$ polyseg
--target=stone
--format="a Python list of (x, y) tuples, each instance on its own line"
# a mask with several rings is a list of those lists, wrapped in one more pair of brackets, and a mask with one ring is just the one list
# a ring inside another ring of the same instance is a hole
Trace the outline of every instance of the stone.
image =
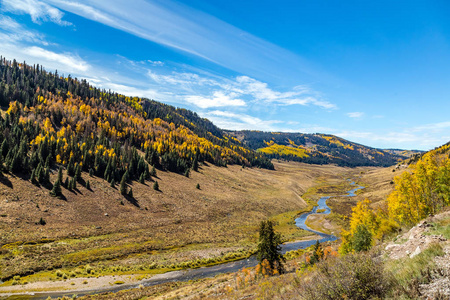
[(420, 246), (417, 246), (417, 247), (413, 253), (411, 255), (410, 253), (410, 258), (412, 258), (421, 253), (421, 251)]

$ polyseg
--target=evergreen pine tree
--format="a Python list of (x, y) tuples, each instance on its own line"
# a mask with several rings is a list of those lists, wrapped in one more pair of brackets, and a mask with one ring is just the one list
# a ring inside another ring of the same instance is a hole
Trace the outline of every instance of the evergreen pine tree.
[(89, 170), (89, 176), (92, 177), (93, 177), (94, 171), (91, 167)]
[(153, 189), (157, 191), (159, 191), (159, 186), (158, 181), (155, 181), (153, 185)]
[(44, 166), (45, 168), (49, 168), (50, 166), (50, 157), (49, 154), (46, 158)]
[(126, 173), (124, 173), (124, 175), (122, 177), (120, 184), (120, 192), (122, 195), (126, 195), (127, 194), (126, 177)]
[(2, 172), (4, 167), (3, 166), (3, 159), (1, 155), (0, 156), (0, 174)]
[(200, 189), (200, 185), (201, 184), (197, 183), (196, 188), (199, 189)]
[[(103, 178), (106, 178), (104, 179), (110, 178), (111, 168), (111, 161), (108, 161), (108, 163), (104, 173)], [(107, 180), (108, 182), (110, 181), (108, 180)]]
[(324, 253), (322, 248), (318, 240), (317, 239), (316, 243), (313, 248), (313, 251), (310, 262), (312, 264), (314, 264), (320, 261), (323, 257)]
[(17, 153), (16, 155), (14, 155), (10, 161), (9, 166), (9, 168), (8, 168), (10, 172), (15, 173), (19, 172), (21, 169), (21, 164), (20, 159), (21, 159)]
[(49, 168), (46, 168), (43, 173), (44, 174), (43, 178), (43, 182), (41, 183), (46, 184), (50, 183), (50, 172)]
[(90, 185), (90, 181), (88, 180), (87, 179), (86, 185), (86, 189), (90, 190), (91, 189)]
[(75, 176), (77, 180), (80, 180), (81, 178), (81, 174), (82, 168), (80, 164), (76, 163), (75, 166)]
[(133, 192), (131, 186), (130, 189), (128, 193), (128, 196), (131, 198), (133, 198)]
[(115, 182), (114, 177), (111, 181), (110, 185), (111, 187), (115, 187)]
[(192, 169), (197, 172), (198, 170), (198, 165), (199, 167), (198, 163), (198, 159), (196, 158), (195, 157), (192, 165)]
[(154, 177), (156, 177), (156, 170), (154, 166), (152, 166), (152, 168), (150, 172), (150, 175)]
[(125, 182), (128, 182), (130, 179), (130, 172), (129, 174), (128, 170), (124, 173), (123, 177), (125, 180)]
[(369, 251), (372, 246), (372, 234), (364, 224), (359, 224), (357, 227), (353, 237), (353, 246), (354, 250), (358, 252), (363, 251)]
[(145, 177), (144, 173), (142, 173), (139, 178), (139, 182), (142, 184), (146, 183), (145, 182)]
[(70, 157), (67, 167), (67, 172), (69, 176), (74, 176), (74, 161), (73, 157), (74, 156)]
[(184, 172), (184, 176), (189, 178), (190, 173), (189, 169), (186, 169), (185, 174)]
[(58, 176), (57, 180), (61, 183), (63, 182), (63, 172), (61, 166), (58, 171)]
[(257, 254), (258, 261), (260, 262), (261, 266), (265, 266), (265, 262), (269, 263), (268, 264), (268, 268), (265, 269), (268, 274), (274, 274), (276, 270), (280, 274), (284, 272), (284, 268), (283, 264), (285, 261), (285, 259), (281, 253), (281, 238), (280, 234), (275, 233), (273, 226), (273, 222), (269, 220), (267, 221), (262, 221), (260, 225), (259, 232), (259, 242), (257, 248), (258, 253)]
[(36, 184), (37, 183), (36, 178), (36, 169), (33, 169), (31, 175), (30, 179), (33, 184)]
[(35, 174), (38, 182), (41, 183), (44, 181), (44, 177), (43, 170), (41, 163), (39, 163), (36, 169), (36, 173)]
[(69, 184), (70, 186), (69, 179), (67, 176), (64, 182), (64, 186), (68, 189), (70, 190)]
[(50, 195), (54, 196), (55, 197), (61, 195), (61, 181), (58, 179), (57, 179), (53, 186), (52, 190), (50, 191)]
[(5, 158), (9, 150), (9, 145), (6, 139), (4, 139), (1, 146), (1, 155)]

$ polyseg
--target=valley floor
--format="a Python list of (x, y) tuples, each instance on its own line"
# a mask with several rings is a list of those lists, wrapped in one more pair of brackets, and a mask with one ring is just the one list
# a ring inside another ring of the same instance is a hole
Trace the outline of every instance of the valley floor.
[[(278, 223), (276, 231), (281, 232), (285, 241), (311, 238), (311, 234), (296, 228), (293, 221), (296, 215), (311, 208), (320, 196), (341, 193), (349, 188), (349, 178), (367, 187), (355, 198), (332, 198), (329, 203), (334, 212), (327, 219), (313, 218), (311, 222), (314, 227), (337, 233), (345, 215), (349, 215), (351, 206), (368, 195), (377, 203), (393, 188), (390, 182), (396, 173), (390, 168), (346, 168), (328, 165), (323, 166), (274, 161), (276, 171), (230, 166), (226, 168), (204, 165), (188, 178), (180, 175), (159, 171), (157, 175), (160, 191), (152, 190), (153, 182), (133, 183), (133, 199), (123, 197), (116, 188), (102, 180), (83, 174), (85, 180), (90, 180), (91, 191), (80, 185), (74, 193), (63, 189), (64, 199), (49, 197), (49, 191), (16, 177), (5, 175), (0, 184), (0, 241), (1, 245), (0, 260), (1, 277), (5, 282), (0, 288), (0, 293), (51, 290), (78, 290), (125, 284), (172, 270), (216, 264), (249, 256), (256, 248), (258, 222), (271, 217)], [(41, 217), (46, 221), (46, 225), (36, 225)], [(172, 284), (165, 284), (161, 289)], [(198, 182), (200, 189), (195, 188)]]

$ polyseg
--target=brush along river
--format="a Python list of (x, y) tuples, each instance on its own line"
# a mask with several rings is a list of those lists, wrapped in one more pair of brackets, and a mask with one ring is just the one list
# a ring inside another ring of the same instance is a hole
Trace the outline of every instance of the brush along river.
[[(90, 290), (85, 290), (65, 292), (39, 292), (20, 295), (16, 294), (6, 299), (46, 299), (49, 297), (56, 298), (64, 296), (70, 297), (75, 294), (79, 296), (109, 292), (117, 292), (121, 290), (137, 288), (141, 285), (144, 286), (151, 286), (169, 282), (194, 280), (213, 277), (219, 274), (234, 272), (238, 271), (243, 268), (252, 267), (256, 266), (258, 262), (255, 255), (245, 259), (207, 267), (177, 271), (173, 271), (156, 275), (149, 279), (142, 280), (132, 284), (108, 287)], [(301, 229), (309, 231), (316, 234), (321, 237), (318, 241), (321, 243), (329, 241), (333, 241), (338, 240), (336, 236), (314, 230), (308, 227), (305, 223), (309, 215), (314, 214), (330, 214), (331, 210), (325, 202), (332, 197), (352, 197), (356, 196), (356, 191), (365, 188), (357, 185), (354, 181), (350, 183), (356, 187), (347, 192), (347, 194), (339, 196), (326, 196), (319, 199), (318, 204), (310, 212), (302, 214), (295, 219), (295, 225)], [(293, 250), (304, 249), (311, 246), (316, 243), (316, 240), (310, 240), (306, 241), (300, 241), (287, 243), (281, 245), (283, 253)]]

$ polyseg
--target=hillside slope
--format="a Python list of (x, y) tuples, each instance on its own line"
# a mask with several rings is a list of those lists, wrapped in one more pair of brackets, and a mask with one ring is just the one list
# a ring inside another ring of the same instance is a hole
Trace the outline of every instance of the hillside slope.
[(391, 166), (402, 160), (409, 158), (416, 153), (420, 153), (420, 151), (414, 151), (391, 149), (386, 150), (373, 148), (351, 142), (336, 136), (324, 134), (312, 134), (273, 132), (252, 131), (227, 131), (227, 133), (235, 137), (245, 145), (252, 149), (264, 154), (268, 157), (273, 158), (279, 158), (316, 164), (327, 164), (332, 163), (341, 166)]
[[(126, 182), (143, 178), (150, 179), (150, 165), (157, 168), (188, 175), (191, 168), (196, 169), (199, 162), (209, 162), (219, 166), (235, 164), (273, 169), (271, 162), (261, 154), (242, 146), (240, 142), (228, 136), (207, 120), (199, 118), (195, 113), (145, 99), (128, 97), (109, 91), (101, 90), (91, 86), (84, 80), (60, 77), (57, 73), (53, 74), (45, 71), (39, 66), (30, 66), (0, 59), (0, 106), (9, 108), (0, 117), (1, 168), (4, 162), (6, 170), (51, 189), (52, 185), (48, 180), (49, 169), (64, 167), (69, 175), (77, 180), (81, 171), (85, 171), (105, 179), (109, 182), (120, 182), (125, 176)], [(59, 178), (59, 184), (63, 184), (63, 178)]]

